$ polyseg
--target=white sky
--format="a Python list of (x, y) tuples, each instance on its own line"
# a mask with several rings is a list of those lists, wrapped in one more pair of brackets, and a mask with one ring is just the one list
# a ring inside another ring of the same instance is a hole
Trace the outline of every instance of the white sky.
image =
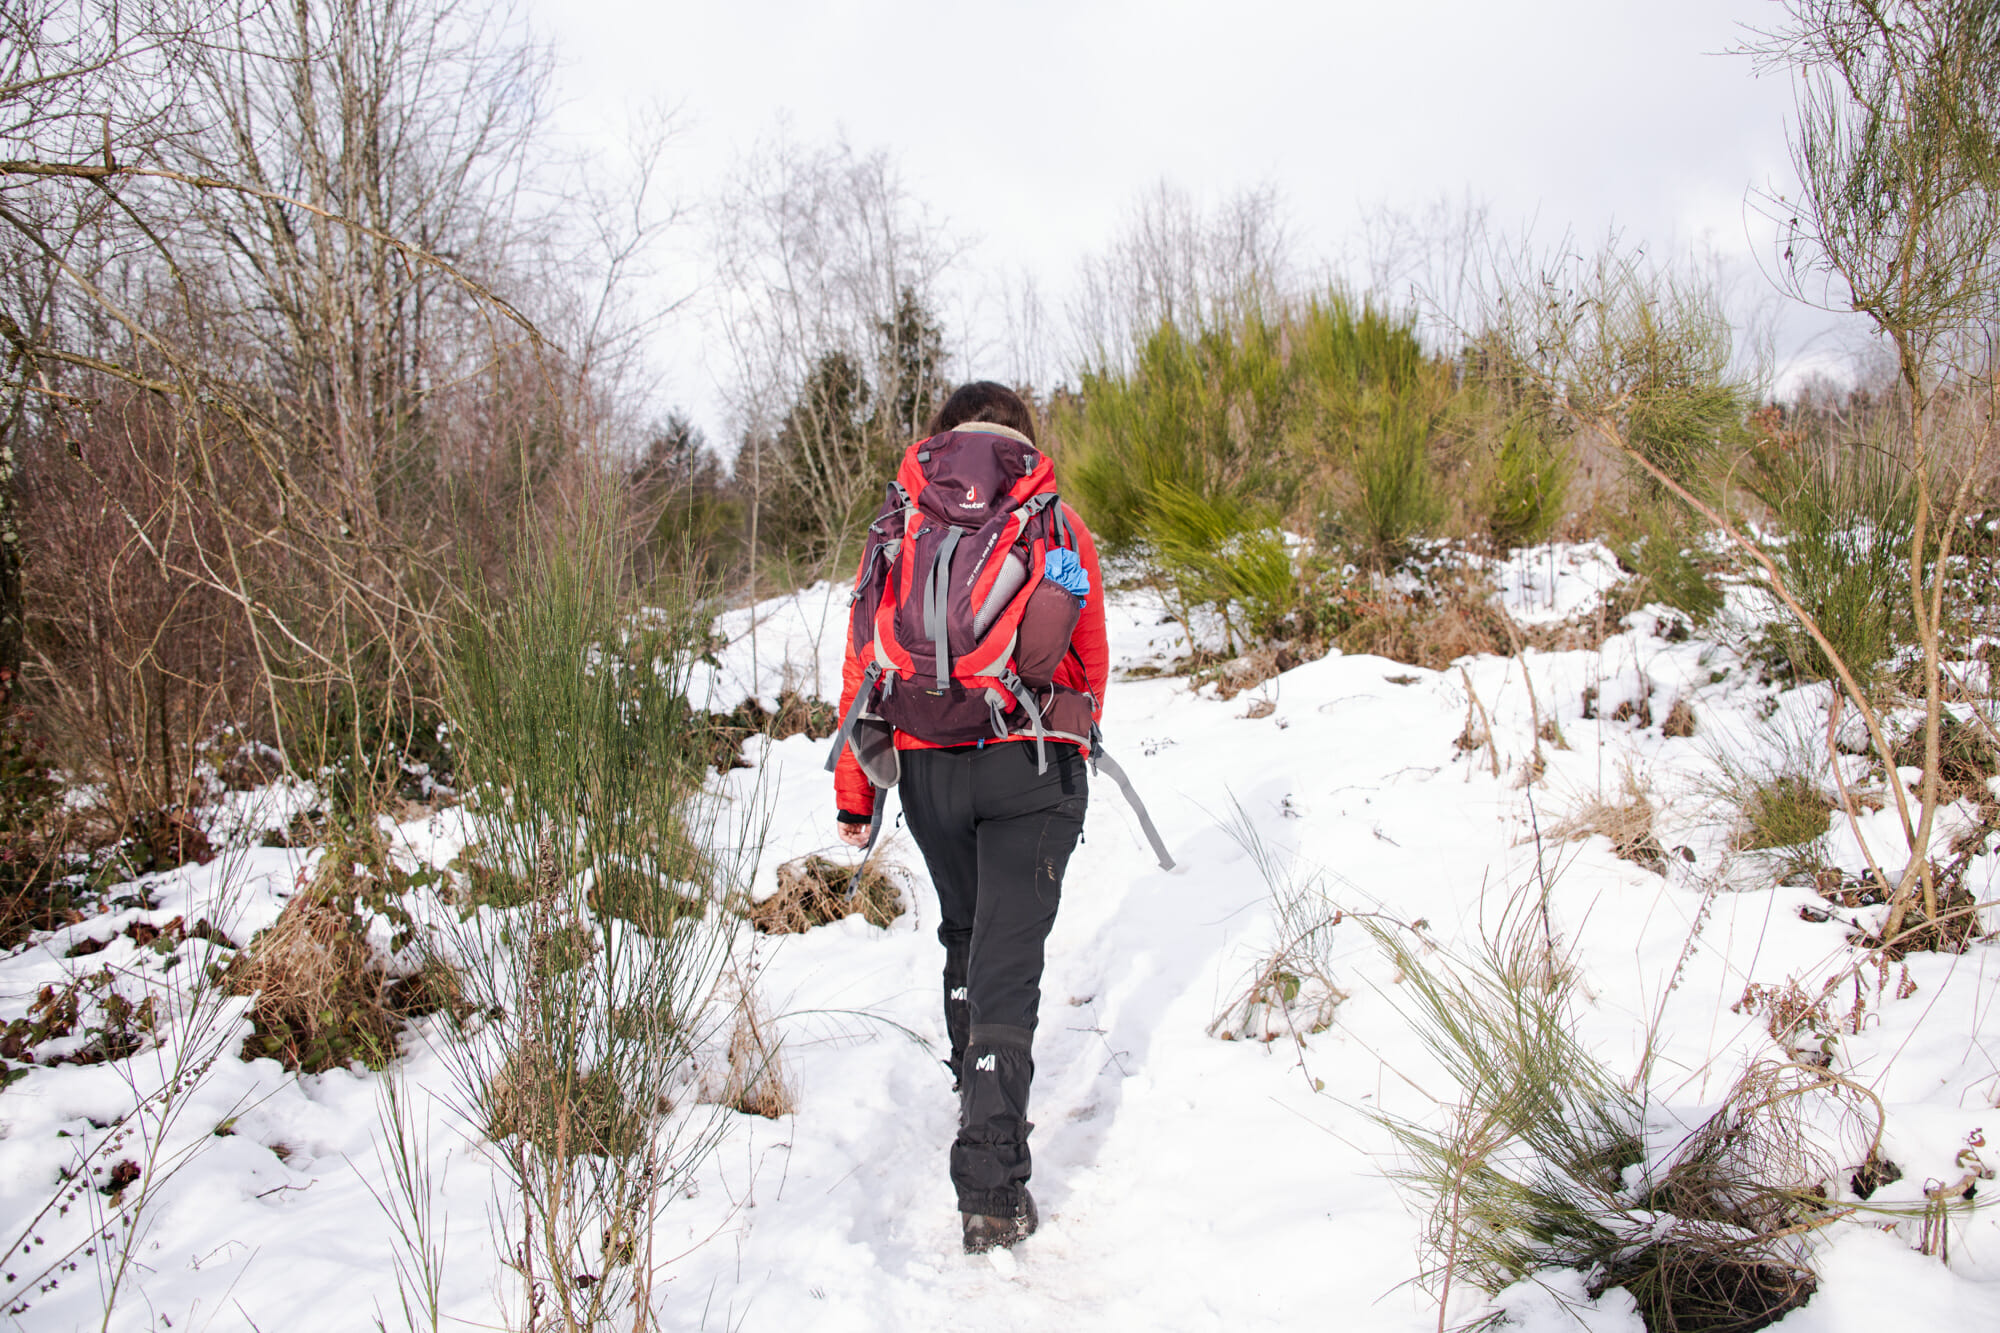
[[(1107, 245), (1140, 192), (1163, 179), (1209, 200), (1267, 182), (1278, 189), (1302, 257), (1357, 272), (1364, 217), (1383, 206), (1416, 211), (1444, 197), (1483, 200), (1495, 222), (1552, 241), (1567, 231), (1594, 240), (1612, 227), (1657, 249), (1708, 246), (1731, 271), (1745, 309), (1770, 294), (1770, 255), (1746, 196), (1787, 187), (1790, 84), (1738, 53), (1755, 26), (1782, 19), (1777, 0), (1242, 0), (1226, 4), (1171, 0), (1033, 0), (980, 6), (907, 0), (677, 4), (611, 0), (531, 0), (530, 18), (560, 49), (564, 124), (581, 135), (606, 134), (643, 101), (678, 105), (683, 131), (667, 163), (681, 198), (698, 203), (737, 158), (786, 119), (794, 139), (811, 145), (843, 135), (857, 150), (887, 149), (911, 191), (972, 245), (961, 276), (1031, 273), (1055, 309), (1081, 258)], [(665, 400), (690, 406), (718, 444), (728, 438), (718, 381), (728, 372), (698, 314), (682, 314), (662, 333), (656, 352)], [(1779, 328), (1781, 361), (1825, 344), (1826, 319), (1794, 311)]]

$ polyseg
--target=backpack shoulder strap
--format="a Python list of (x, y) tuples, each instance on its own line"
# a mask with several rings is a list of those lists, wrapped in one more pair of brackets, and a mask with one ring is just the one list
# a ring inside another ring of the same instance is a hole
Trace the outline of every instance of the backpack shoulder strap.
[(1064, 511), (1064, 507), (1059, 498), (1050, 493), (1055, 498), (1054, 509), (1054, 525), (1061, 545), (1067, 549), (1076, 550), (1076, 543), (1073, 530)]

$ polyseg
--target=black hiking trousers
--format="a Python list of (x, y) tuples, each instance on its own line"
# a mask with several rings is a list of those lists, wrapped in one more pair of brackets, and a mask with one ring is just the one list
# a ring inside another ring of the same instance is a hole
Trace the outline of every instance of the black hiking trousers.
[(1045, 943), (1055, 920), (1066, 865), (1082, 830), (1088, 794), (1086, 763), (1073, 744), (1048, 743), (1048, 770), (1038, 774), (1033, 741), (1007, 741), (988, 745), (902, 751), (899, 793), (907, 826), (923, 854), (940, 900), (945, 1019), (951, 1043), (951, 1066), (961, 1085), (959, 1130), (950, 1155), (950, 1171), (962, 1212), (1011, 1217), (1030, 1174), (1028, 1099)]

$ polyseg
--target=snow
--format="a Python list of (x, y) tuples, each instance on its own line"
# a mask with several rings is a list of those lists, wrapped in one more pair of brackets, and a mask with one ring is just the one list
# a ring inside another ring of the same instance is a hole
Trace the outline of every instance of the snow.
[[(1104, 729), (1181, 865), (1161, 872), (1115, 786), (1100, 780), (1048, 952), (1032, 1113), (1040, 1232), (1011, 1255), (963, 1257), (945, 1161), (957, 1109), (943, 1068), (935, 901), (892, 804), (884, 855), (902, 866), (911, 910), (884, 931), (853, 918), (803, 935), (738, 941), (778, 1033), (797, 1108), (780, 1121), (733, 1114), (719, 1149), (660, 1216), (654, 1246), (672, 1259), (657, 1304), (666, 1329), (1264, 1329), (1333, 1322), (1353, 1331), (1436, 1329), (1437, 1300), (1416, 1283), (1421, 1216), (1388, 1177), (1396, 1158), (1376, 1113), (1436, 1121), (1458, 1084), (1411, 1035), (1396, 973), (1352, 913), (1421, 924), (1425, 947), (1466, 951), (1546, 883), (1549, 920), (1581, 971), (1577, 1034), (1621, 1081), (1653, 1047), (1652, 1132), (1668, 1146), (1722, 1100), (1746, 1063), (1780, 1056), (1757, 1013), (1733, 1011), (1748, 986), (1796, 979), (1846, 1017), (1856, 993), (1846, 919), (1803, 920), (1813, 889), (1778, 885), (1769, 859), (1728, 851), (1732, 820), (1716, 794), (1727, 770), (1767, 767), (1824, 715), (1824, 690), (1775, 691), (1721, 642), (1664, 638), (1670, 619), (1641, 611), (1597, 649), (1469, 659), (1447, 673), (1342, 654), (1301, 665), (1230, 701), (1159, 670), (1186, 648), (1154, 595), (1126, 590), (1108, 602), (1115, 667)], [(239, 1061), (243, 1000), (227, 1000), (183, 1048), (221, 1052), (188, 1098), (168, 1141), (198, 1148), (160, 1192), (111, 1327), (362, 1328), (401, 1322), (381, 1192), (379, 1076), (356, 1070), (293, 1078), (269, 1061)], [(2000, 1131), (2000, 1064), (1983, 1031), (2000, 979), (2000, 951), (1981, 941), (1962, 954), (1910, 954), (1908, 997), (1861, 969), (1862, 1029), (1833, 1043), (1835, 1068), (1886, 1103), (1883, 1152), (1904, 1170), (1871, 1204), (1921, 1204), (1924, 1185), (1961, 1179), (1960, 1152)], [(147, 877), (147, 901), (62, 929), (0, 961), (0, 1021), (21, 1015), (41, 988), (87, 968), (161, 980), (160, 956), (121, 934), (133, 923), (208, 918), (239, 943), (270, 922), (313, 853), (254, 846), (248, 830), (282, 826), (309, 794), (275, 789), (228, 815), (241, 836), (221, 861)], [(1867, 1213), (1826, 1229), (1813, 1252), (1822, 1286), (1780, 1332), (2000, 1327), (2000, 1225), (1984, 1207), (1952, 1216), (1950, 1265), (1916, 1253), (1917, 1225)], [(164, 1080), (172, 1049), (152, 1048), (126, 1063), (38, 1068), (0, 1093), (0, 1242), (12, 1236), (135, 1095)], [(1272, 893), (1245, 843), (1258, 841), (1347, 913), (1327, 959), (1345, 998), (1326, 1031), (1259, 1042), (1206, 1035), (1274, 943)], [(501, 1277), (487, 1230), (495, 1177), (473, 1130), (449, 1110), (441, 1031), (426, 1025), (398, 1063), (424, 1124), (449, 1234), (446, 1310), (465, 1322), (499, 1324)], [(721, 617), (725, 645), (695, 687), (717, 710), (793, 688), (831, 698), (837, 690), (845, 590), (826, 584)], [(801, 736), (747, 747), (752, 766), (722, 781), (735, 802), (763, 802), (768, 829), (757, 881), (807, 851), (837, 856), (824, 742)], [(1583, 1275), (1550, 1270), (1499, 1293), (1454, 1292), (1453, 1323), (1503, 1307), (1513, 1328), (1628, 1333), (1643, 1326), (1626, 1292), (1589, 1300)], [(1593, 612), (1618, 572), (1607, 551), (1587, 544), (1527, 551), (1494, 572), (1503, 604), (1524, 622)], [(1617, 858), (1605, 837), (1557, 843), (1551, 830), (1586, 798), (1617, 795), (1628, 772), (1653, 793), (1665, 875)], [(103, 1306), (89, 1261), (14, 1317), (20, 1328), (95, 1327)], [(455, 810), (395, 830), (408, 863), (448, 861), (468, 835)], [(1859, 835), (1892, 875), (1904, 854), (1892, 806), (1859, 819)], [(1537, 717), (1557, 723), (1569, 749), (1542, 744), (1543, 778), (1524, 786)], [(1494, 746), (1465, 752), (1470, 687), (1490, 720)], [(1829, 856), (1858, 872), (1862, 847), (1843, 819), (1828, 834)], [(1663, 737), (1659, 722), (1677, 698), (1695, 710), (1694, 736)], [(1965, 885), (1990, 903), (1997, 859), (1979, 855)], [(1653, 724), (1611, 720), (1625, 700), (1649, 702)], [(113, 941), (97, 954), (63, 957), (83, 937)]]
[(1557, 543), (1515, 549), (1505, 559), (1492, 561), (1488, 567), (1498, 586), (1498, 598), (1515, 620), (1528, 625), (1557, 622), (1594, 611), (1601, 604), (1604, 594), (1625, 577), (1614, 554), (1599, 541), (1579, 543)]

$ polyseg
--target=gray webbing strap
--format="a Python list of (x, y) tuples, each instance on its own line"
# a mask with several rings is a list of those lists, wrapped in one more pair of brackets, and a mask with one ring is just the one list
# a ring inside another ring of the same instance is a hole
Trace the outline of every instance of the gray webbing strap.
[(1163, 870), (1172, 870), (1175, 866), (1149, 814), (1122, 767), (1103, 750), (1101, 739), (1093, 736), (1092, 767), (1101, 767), (1118, 786), (1138, 817), (1143, 831)]
[(886, 581), (900, 551), (902, 538), (892, 538), (883, 541), (876, 547), (859, 580), (851, 591), (849, 599), (850, 605), (858, 601), (879, 575)]
[(853, 725), (872, 695), (875, 684), (881, 673), (880, 663), (871, 663), (866, 670), (855, 697), (835, 734), (833, 744), (824, 766), (826, 772), (836, 771), (840, 754), (848, 743)]
[[(864, 864), (867, 854), (871, 853), (879, 836), (884, 820), (884, 815), (889, 789), (877, 789), (869, 826), (869, 836), (864, 848)], [(850, 898), (860, 885), (860, 877), (857, 873), (850, 881), (848, 894)]]
[(1038, 776), (1047, 772), (1046, 733), (1042, 712), (1034, 696), (1033, 690), (1026, 686), (1012, 670), (1008, 670), (999, 679), (1014, 696), (1017, 702), (1027, 713), (1032, 724), (1032, 733), (1035, 737)]
[(936, 557), (928, 574), (925, 592), (925, 630), (933, 641), (936, 657), (937, 687), (940, 692), (946, 690), (950, 684), (949, 622), (948, 617), (949, 582), (951, 558), (963, 534), (961, 528), (947, 526)]

